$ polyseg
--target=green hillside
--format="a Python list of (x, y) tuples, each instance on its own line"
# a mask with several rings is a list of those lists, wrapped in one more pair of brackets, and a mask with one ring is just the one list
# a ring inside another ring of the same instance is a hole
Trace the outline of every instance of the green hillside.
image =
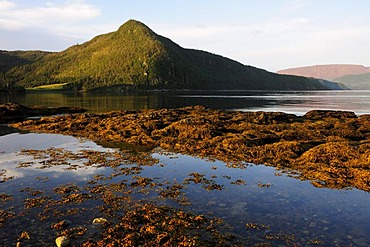
[(5, 92), (12, 91), (21, 92), (25, 89), (17, 85), (14, 80), (9, 80), (9, 78), (5, 79), (5, 73), (13, 68), (24, 65), (31, 64), (41, 59), (48, 54), (50, 54), (49, 52), (39, 51), (0, 51), (0, 92)]
[(335, 82), (341, 83), (345, 85), (349, 88), (355, 90), (370, 90), (370, 73), (364, 73), (366, 74), (348, 75), (347, 75), (334, 79)]
[(80, 91), (111, 87), (123, 89), (232, 89), (259, 90), (311, 90), (332, 88), (337, 85), (325, 85), (316, 79), (276, 74), (242, 64), (224, 57), (202, 51), (183, 48), (166, 38), (158, 35), (138, 21), (130, 20), (120, 27), (116, 32), (100, 35), (83, 44), (73, 46), (61, 52), (42, 54), (30, 62), (19, 62), (19, 66), (1, 71), (0, 84), (5, 85), (16, 85), (31, 88), (52, 84), (65, 85), (62, 87)]
[(43, 58), (45, 55), (50, 54), (49, 52), (39, 51), (0, 51), (0, 73), (5, 72), (9, 70), (14, 67), (23, 65), (30, 64)]

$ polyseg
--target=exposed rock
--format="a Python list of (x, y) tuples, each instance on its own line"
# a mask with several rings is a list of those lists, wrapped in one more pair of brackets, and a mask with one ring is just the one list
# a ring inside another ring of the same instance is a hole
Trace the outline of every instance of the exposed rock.
[(1, 105), (0, 106), (0, 124), (3, 123), (17, 122), (22, 121), (29, 117), (40, 116), (47, 116), (59, 114), (74, 113), (82, 113), (86, 111), (85, 109), (77, 107), (57, 107), (53, 108), (34, 106), (36, 107), (29, 107), (13, 102)]
[(353, 187), (370, 192), (370, 119), (369, 115), (356, 116), (353, 112), (331, 111), (312, 111), (301, 117), (290, 114), (271, 112), (240, 112), (209, 109), (199, 106), (175, 109), (164, 109), (133, 111), (120, 111), (101, 114), (78, 114), (43, 118), (38, 120), (29, 120), (21, 123), (10, 125), (18, 129), (67, 134), (87, 138), (98, 141), (121, 142), (148, 148), (160, 147), (166, 150), (203, 157), (214, 158), (227, 162), (264, 164), (277, 167), (291, 171), (299, 171), (293, 174), (302, 179), (310, 179), (316, 187), (344, 188)]

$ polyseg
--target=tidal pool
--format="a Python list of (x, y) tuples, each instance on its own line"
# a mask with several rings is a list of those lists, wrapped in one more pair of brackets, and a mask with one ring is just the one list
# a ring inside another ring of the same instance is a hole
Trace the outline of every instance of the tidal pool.
[[(92, 224), (93, 218), (104, 217), (114, 223), (128, 207), (132, 208), (138, 203), (150, 202), (159, 205), (166, 205), (209, 218), (218, 218), (223, 220), (222, 231), (236, 235), (229, 245), (245, 246), (370, 246), (370, 194), (356, 189), (346, 190), (335, 190), (315, 187), (308, 181), (300, 181), (281, 171), (263, 165), (245, 164), (236, 168), (229, 164), (215, 160), (207, 160), (180, 154), (169, 153), (162, 150), (155, 150), (151, 153), (134, 152), (101, 146), (91, 141), (62, 135), (27, 133), (13, 133), (0, 136), (0, 246), (15, 246), (18, 241), (23, 246), (53, 246), (55, 239), (62, 232), (53, 226), (64, 219), (68, 221), (67, 230), (74, 231), (73, 244), (78, 246), (87, 239), (98, 239), (101, 229)], [(106, 203), (108, 195), (118, 200), (114, 207)]]

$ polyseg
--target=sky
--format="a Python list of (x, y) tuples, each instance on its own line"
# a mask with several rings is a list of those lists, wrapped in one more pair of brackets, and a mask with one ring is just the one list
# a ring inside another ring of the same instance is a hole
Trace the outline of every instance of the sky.
[(281, 69), (320, 64), (360, 64), (370, 67), (370, 0), (154, 0), (51, 0), (47, 1), (35, 0), (0, 0), (0, 50), (36, 50), (61, 51), (72, 45), (85, 42), (98, 35), (114, 31), (127, 21), (133, 19), (143, 22), (155, 32), (170, 39), (185, 48), (203, 50), (224, 56), (245, 64), (265, 69), (273, 72)]

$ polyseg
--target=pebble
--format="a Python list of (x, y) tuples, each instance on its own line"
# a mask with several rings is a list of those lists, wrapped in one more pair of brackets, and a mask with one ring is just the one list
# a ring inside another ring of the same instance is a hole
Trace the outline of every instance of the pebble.
[(310, 222), (309, 227), (314, 228), (317, 226), (317, 223), (313, 222)]
[(57, 246), (59, 247), (63, 247), (68, 246), (70, 241), (68, 237), (66, 236), (62, 236), (57, 238), (56, 239), (55, 241)]
[(105, 223), (108, 222), (107, 219), (100, 217), (102, 218), (95, 218), (92, 223), (94, 224), (92, 225), (100, 225)]

